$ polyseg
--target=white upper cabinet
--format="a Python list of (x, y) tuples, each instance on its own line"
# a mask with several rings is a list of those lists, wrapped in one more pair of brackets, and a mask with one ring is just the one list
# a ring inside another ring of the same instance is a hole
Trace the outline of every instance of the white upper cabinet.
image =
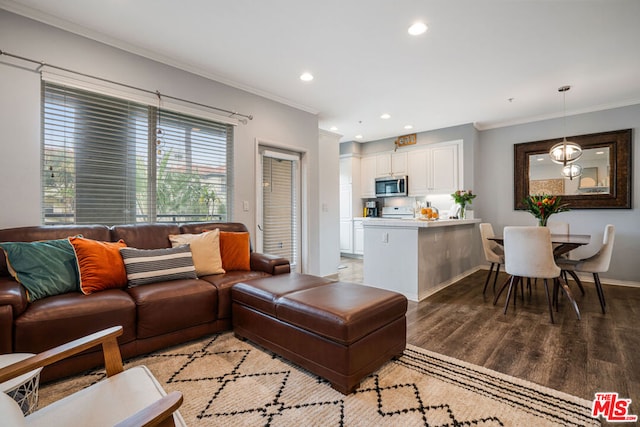
[(383, 177), (405, 175), (407, 174), (407, 153), (405, 152), (399, 153), (396, 152), (390, 153), (379, 154), (375, 156), (376, 162), (376, 177)]
[(430, 150), (422, 149), (424, 150), (417, 150), (412, 152), (408, 160), (408, 194), (411, 196), (419, 196), (428, 194), (430, 182), (428, 170), (428, 166), (430, 162), (431, 156)]
[(352, 159), (349, 157), (340, 158), (339, 164), (340, 174), (340, 185), (352, 184)]
[(377, 160), (376, 156), (372, 156), (368, 157), (363, 157), (361, 160), (361, 198), (371, 198), (375, 197), (375, 189), (376, 167)]
[(375, 198), (375, 178), (406, 175), (408, 179), (408, 196), (415, 197), (436, 194), (450, 194), (460, 188), (461, 176), (462, 140), (414, 147), (401, 152), (388, 152), (369, 155), (361, 159), (360, 168), (361, 198)]
[(430, 191), (434, 193), (452, 193), (459, 189), (459, 163), (458, 158), (459, 154), (458, 149), (458, 144), (452, 144), (438, 147), (432, 149), (432, 179)]
[(459, 149), (460, 143), (450, 143), (440, 144), (436, 146), (412, 151), (408, 159), (408, 176), (409, 196), (423, 196), (429, 194), (449, 194), (457, 190), (459, 186)]

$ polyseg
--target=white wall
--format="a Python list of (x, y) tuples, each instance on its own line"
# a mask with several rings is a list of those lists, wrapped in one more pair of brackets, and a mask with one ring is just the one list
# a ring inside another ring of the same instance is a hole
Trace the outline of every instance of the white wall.
[(321, 231), (319, 238), (319, 275), (324, 276), (337, 274), (340, 261), (340, 252), (339, 229), (338, 225), (340, 220), (339, 179), (340, 172), (339, 165), (335, 160), (339, 158), (339, 141), (341, 135), (321, 130), (319, 134), (319, 162), (321, 166), (319, 173), (319, 179), (322, 184), (319, 196), (320, 212), (319, 227)]
[[(514, 144), (556, 138), (563, 135), (563, 119), (554, 119), (495, 129), (480, 132), (480, 139), (477, 149), (475, 187), (479, 195), (474, 202), (475, 214), (492, 223), (497, 233), (501, 232), (503, 227), (509, 225), (535, 225), (536, 221), (532, 215), (525, 211), (515, 211), (513, 179), (514, 167)], [(582, 257), (594, 254), (601, 245), (605, 224), (615, 224), (616, 232), (612, 261), (608, 272), (600, 275), (606, 283), (624, 283), (640, 285), (640, 268), (638, 264), (638, 253), (640, 253), (640, 211), (637, 207), (640, 194), (640, 150), (632, 147), (632, 162), (633, 170), (632, 195), (633, 209), (580, 209), (554, 215), (551, 220), (570, 222), (571, 232), (592, 235), (591, 242), (588, 246), (572, 251), (572, 256)], [(637, 137), (640, 126), (640, 105), (566, 117), (567, 135), (577, 135), (632, 128), (633, 137)]]
[[(244, 223), (255, 234), (255, 139), (276, 141), (307, 153), (306, 206), (307, 217), (305, 234), (308, 239), (307, 273), (317, 274), (320, 270), (318, 238), (321, 182), (319, 178), (319, 149), (317, 116), (106, 45), (5, 11), (0, 9), (0, 40), (4, 51), (119, 82), (214, 106), (253, 115), (255, 120), (236, 126), (234, 150), (234, 186), (233, 220)], [(0, 200), (0, 228), (40, 224), (40, 76), (33, 72), (35, 66), (0, 55), (0, 130)], [(242, 211), (242, 201), (250, 202), (249, 212)], [(334, 159), (324, 159), (338, 165), (338, 154)]]

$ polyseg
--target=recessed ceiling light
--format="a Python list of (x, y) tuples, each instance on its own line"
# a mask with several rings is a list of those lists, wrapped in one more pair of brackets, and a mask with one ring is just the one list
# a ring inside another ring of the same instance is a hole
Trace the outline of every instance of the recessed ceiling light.
[(416, 22), (408, 28), (408, 34), (416, 36), (422, 34), (426, 32), (428, 27), (423, 23), (421, 22)]
[(597, 151), (596, 153), (597, 155), (601, 155), (604, 154), (604, 151)]
[(405, 127), (403, 128), (408, 130), (413, 128), (413, 126), (409, 124), (408, 124), (404, 126)]
[(335, 126), (331, 126), (330, 129), (332, 131), (336, 131), (339, 129)]
[(300, 75), (300, 80), (307, 82), (312, 81), (314, 78), (312, 74), (308, 72), (304, 72), (304, 73)]
[(354, 137), (357, 139), (362, 139), (363, 137), (363, 135), (359, 134)]
[(386, 113), (383, 113), (380, 117), (381, 119), (385, 119), (385, 120), (390, 118), (391, 117), (390, 114)]

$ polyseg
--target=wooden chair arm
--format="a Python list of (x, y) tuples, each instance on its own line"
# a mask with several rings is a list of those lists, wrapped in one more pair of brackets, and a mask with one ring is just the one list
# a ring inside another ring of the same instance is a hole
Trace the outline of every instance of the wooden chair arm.
[(102, 344), (107, 376), (111, 376), (123, 371), (122, 359), (117, 341), (117, 337), (123, 334), (123, 330), (122, 326), (115, 326), (61, 345), (0, 369), (0, 383), (4, 382), (29, 372), (40, 367), (44, 367), (91, 348), (100, 344)]
[[(174, 425), (173, 420), (169, 418), (181, 405), (183, 401), (183, 394), (177, 391), (175, 391), (168, 394), (159, 400), (139, 411), (116, 425), (115, 427), (154, 427), (164, 425)], [(163, 424), (166, 420), (167, 424)]]

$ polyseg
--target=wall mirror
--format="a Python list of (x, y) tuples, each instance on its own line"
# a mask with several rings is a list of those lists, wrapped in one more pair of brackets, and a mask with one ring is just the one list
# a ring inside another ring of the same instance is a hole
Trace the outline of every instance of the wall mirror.
[(562, 166), (552, 162), (548, 154), (551, 147), (562, 140), (556, 139), (514, 144), (514, 209), (519, 210), (526, 209), (523, 201), (526, 196), (532, 194), (542, 194), (561, 195), (564, 201), (570, 204), (570, 209), (614, 208), (632, 209), (631, 191), (632, 173), (631, 155), (632, 133), (631, 129), (614, 131), (568, 137), (566, 139), (577, 143), (583, 148), (583, 154), (575, 163), (582, 165), (582, 176), (572, 179), (563, 178), (561, 174)]

